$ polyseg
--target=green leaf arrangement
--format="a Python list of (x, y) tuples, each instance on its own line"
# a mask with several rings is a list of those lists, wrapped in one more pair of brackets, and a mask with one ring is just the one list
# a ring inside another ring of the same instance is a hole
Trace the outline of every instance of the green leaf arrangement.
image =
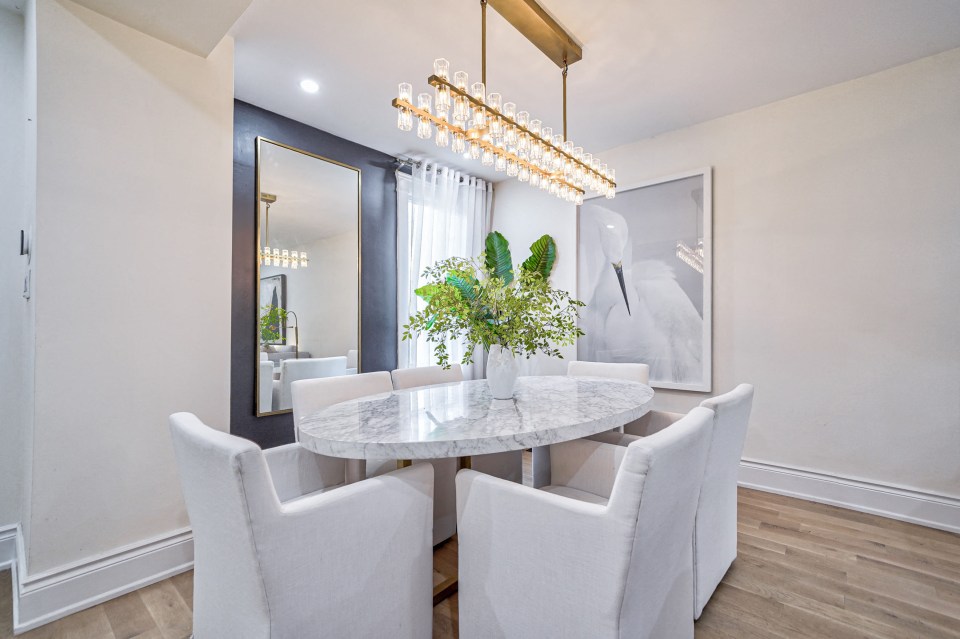
[(559, 347), (571, 345), (584, 334), (578, 327), (579, 309), (585, 305), (565, 291), (552, 288), (548, 282), (557, 257), (556, 244), (551, 236), (545, 234), (530, 246), (531, 255), (515, 270), (508, 242), (498, 231), (487, 235), (484, 254), (477, 258), (452, 258), (440, 261), (425, 270), (423, 276), (429, 282), (414, 292), (428, 304), (424, 309), (411, 316), (404, 326), (403, 340), (413, 339), (420, 333), (431, 344), (439, 364), (449, 369), (450, 360), (445, 343), (459, 340), (467, 346), (460, 363), (472, 363), (474, 346), (481, 345), (486, 349), (497, 344), (517, 355), (530, 356), (538, 352), (562, 359)]
[(263, 344), (281, 341), (281, 327), (286, 324), (288, 315), (286, 310), (280, 307), (268, 304), (263, 306), (261, 310), (260, 325), (260, 336), (262, 345)]

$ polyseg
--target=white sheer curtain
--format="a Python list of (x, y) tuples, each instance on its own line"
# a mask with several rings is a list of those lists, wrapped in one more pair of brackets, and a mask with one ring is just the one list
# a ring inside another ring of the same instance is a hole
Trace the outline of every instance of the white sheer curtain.
[[(452, 257), (474, 257), (482, 252), (485, 237), (489, 229), (493, 187), (485, 181), (430, 162), (424, 162), (414, 168), (411, 176), (398, 172), (398, 324), (400, 336), (409, 316), (426, 305), (413, 292), (425, 283), (421, 277), (423, 270), (440, 260)], [(437, 364), (432, 349), (425, 339), (403, 341), (398, 337), (398, 360), (400, 368), (433, 365)], [(483, 353), (478, 351), (474, 365), (463, 368), (466, 379), (482, 378)], [(458, 362), (464, 351), (462, 343), (450, 342), (448, 346), (451, 362)]]

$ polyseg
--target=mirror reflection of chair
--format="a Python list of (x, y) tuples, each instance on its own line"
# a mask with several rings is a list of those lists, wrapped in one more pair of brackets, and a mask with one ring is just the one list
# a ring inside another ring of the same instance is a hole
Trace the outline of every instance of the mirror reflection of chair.
[(346, 375), (347, 359), (344, 355), (337, 357), (285, 360), (281, 363), (280, 376), (274, 392), (274, 410), (283, 410), (292, 408), (291, 384), (297, 380), (322, 378)]
[(709, 448), (713, 411), (698, 407), (674, 427), (625, 447), (580, 439), (550, 447), (555, 483), (540, 490), (466, 470), (457, 475), (459, 558), (459, 628), (462, 639), (489, 637), (640, 637), (693, 639), (694, 629), (690, 606), (693, 595), (692, 533)]
[[(274, 384), (274, 367), (273, 362), (268, 359), (260, 358), (258, 369), (258, 410), (261, 412), (268, 412), (272, 411), (272, 403)], [(261, 355), (266, 355), (266, 353), (261, 353)]]
[[(456, 458), (426, 460), (434, 466), (435, 487), (434, 514), (434, 545), (453, 536), (456, 531), (456, 500), (455, 477), (458, 465)], [(440, 366), (431, 366), (397, 369), (391, 372), (394, 388), (400, 390), (463, 381), (463, 374), (461, 364), (452, 364), (447, 370)], [(486, 455), (476, 455), (471, 458), (471, 467), (476, 470), (515, 482), (522, 482), (522, 450)]]
[(347, 375), (358, 374), (358, 349), (349, 349), (346, 356), (347, 358)]
[[(430, 524), (432, 511), (433, 469), (428, 465), (402, 469), (377, 478), (342, 486), (343, 476), (329, 473), (325, 458), (293, 444), (262, 451), (255, 443), (209, 428), (192, 414), (178, 413), (170, 417), (171, 434), (193, 536), (195, 560), (194, 573), (193, 632), (195, 637), (258, 637), (295, 638), (316, 636), (319, 631), (330, 637), (430, 637), (432, 625)], [(349, 598), (362, 592), (355, 606)]]

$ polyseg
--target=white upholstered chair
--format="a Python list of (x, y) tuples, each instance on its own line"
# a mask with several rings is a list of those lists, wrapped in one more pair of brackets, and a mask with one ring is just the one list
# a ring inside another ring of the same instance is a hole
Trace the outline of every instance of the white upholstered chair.
[[(707, 462), (703, 488), (700, 497), (694, 534), (695, 587), (694, 618), (698, 619), (715, 590), (737, 556), (737, 477), (748, 426), (754, 392), (754, 386), (740, 383), (733, 391), (701, 402), (700, 406), (712, 410), (715, 415), (712, 430), (712, 442)], [(683, 414), (653, 411), (642, 418), (623, 435), (606, 433), (590, 438), (627, 445), (640, 438), (667, 430), (682, 418)]]
[[(391, 392), (393, 388), (389, 373), (383, 371), (354, 375), (298, 380), (291, 384), (295, 440), (299, 441), (299, 424), (302, 417), (337, 403), (371, 395)], [(366, 477), (371, 477), (397, 469), (396, 460), (367, 460), (365, 466)], [(344, 469), (346, 462), (342, 459), (336, 459)]]
[(346, 375), (347, 365), (347, 359), (344, 355), (338, 357), (295, 359), (282, 360), (281, 364), (279, 381), (275, 386), (274, 399), (273, 403), (275, 410), (284, 410), (292, 408), (292, 394), (291, 387), (292, 383), (299, 380), (332, 377)]
[[(629, 380), (644, 384), (649, 384), (649, 366), (641, 363), (619, 363), (576, 361), (570, 361), (567, 365), (567, 376), (587, 376)], [(533, 486), (538, 487), (549, 483), (549, 469), (551, 465), (549, 457), (549, 447), (537, 447), (532, 450), (531, 457), (531, 473), (533, 477)], [(620, 432), (619, 427), (615, 432)]]
[(449, 368), (445, 369), (441, 366), (430, 366), (406, 368), (393, 370), (391, 373), (394, 389), (405, 389), (438, 384), (460, 382), (464, 379), (461, 364), (451, 364)]
[[(456, 505), (455, 480), (458, 464), (456, 457), (414, 461), (429, 463), (434, 467), (434, 508), (433, 541), (435, 545), (453, 536), (456, 532)], [(398, 390), (451, 382), (458, 382), (464, 380), (460, 364), (452, 364), (448, 370), (440, 366), (419, 367), (393, 370), (391, 374), (393, 387)]]
[(645, 384), (649, 384), (649, 366), (641, 363), (610, 363), (604, 362), (570, 361), (567, 368), (567, 376), (586, 376), (625, 379)]
[(231, 638), (373, 637), (394, 636), (422, 639), (432, 635), (430, 519), (432, 508), (432, 467), (418, 466), (348, 485), (338, 485), (343, 476), (325, 477), (322, 458), (295, 444), (262, 451), (255, 443), (206, 427), (193, 414), (177, 413), (170, 417), (171, 434), (194, 539), (195, 564), (194, 577), (193, 630), (196, 639)]
[[(261, 359), (258, 365), (258, 399), (257, 412), (272, 412), (272, 402), (274, 382), (273, 376), (274, 370), (273, 361)], [(266, 353), (261, 353), (261, 355), (266, 355)]]
[[(434, 544), (440, 543), (456, 534), (456, 500), (455, 477), (458, 465), (457, 458), (429, 459), (434, 467), (435, 475), (434, 507), (435, 511), (434, 528)], [(394, 387), (396, 390), (463, 381), (462, 367), (456, 363), (445, 369), (441, 366), (432, 366), (397, 369), (391, 372)], [(471, 467), (475, 470), (516, 482), (522, 482), (522, 450), (502, 453), (472, 456)]]
[(467, 470), (458, 473), (459, 595), (460, 636), (464, 639), (504, 637), (558, 637), (690, 639), (694, 633), (690, 607), (693, 589), (691, 534), (708, 450), (712, 412), (698, 407), (674, 427), (625, 447), (580, 439), (551, 447), (554, 484), (539, 490)]

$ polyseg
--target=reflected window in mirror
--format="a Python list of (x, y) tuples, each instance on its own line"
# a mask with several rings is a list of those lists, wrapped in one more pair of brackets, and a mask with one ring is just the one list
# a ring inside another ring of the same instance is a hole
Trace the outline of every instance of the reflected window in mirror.
[(297, 380), (359, 373), (360, 331), (360, 170), (267, 139), (257, 138), (258, 271), (257, 380), (256, 399), (258, 415), (288, 412), (292, 407), (291, 383)]

